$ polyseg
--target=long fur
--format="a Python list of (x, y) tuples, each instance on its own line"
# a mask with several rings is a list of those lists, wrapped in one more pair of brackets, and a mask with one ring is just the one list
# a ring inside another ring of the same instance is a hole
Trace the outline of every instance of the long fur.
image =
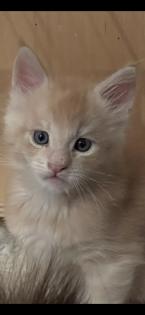
[(1, 226), (0, 231), (1, 240), (0, 241), (0, 304), (80, 304), (88, 302), (85, 293), (85, 286), (82, 274), (80, 268), (75, 264), (70, 262), (66, 264), (63, 259), (62, 254), (59, 250), (52, 250), (51, 255), (49, 254), (45, 263), (46, 265), (42, 264), (41, 257), (34, 259), (31, 256), (31, 250), (25, 249), (20, 245), (20, 243), (9, 234), (6, 229)]
[(26, 265), (26, 270), (25, 275), (21, 276), (21, 269), (25, 266), (17, 266), (16, 270), (14, 262), (9, 270), (9, 275), (7, 278), (7, 284), (5, 283), (4, 274), (0, 283), (0, 304), (79, 304), (86, 303), (83, 294), (83, 289), (80, 283), (80, 276), (76, 274), (79, 271), (75, 269), (74, 266), (61, 267), (55, 264), (55, 270), (54, 268), (55, 256), (51, 261), (43, 275), (40, 275), (40, 265), (38, 268), (37, 264)]
[[(135, 103), (136, 91), (136, 70), (134, 66), (129, 66), (116, 72), (102, 82), (85, 86), (69, 84), (51, 80), (45, 73), (34, 54), (27, 48), (21, 48), (14, 64), (9, 102), (6, 112), (4, 134), (8, 149), (9, 158), (12, 165), (13, 173), (11, 177), (10, 190), (6, 204), (5, 217), (7, 228), (26, 245), (31, 246), (32, 257), (36, 257), (43, 253), (42, 266), (47, 264), (47, 251), (51, 253), (51, 248), (56, 247), (64, 249), (74, 247), (73, 261), (79, 265), (84, 276), (87, 295), (91, 303), (123, 303), (127, 300), (135, 297), (142, 303), (145, 299), (144, 267), (145, 235), (145, 199), (144, 195), (145, 183), (145, 164), (141, 163), (140, 157), (128, 150), (128, 137), (131, 115)], [(43, 130), (49, 134), (49, 143), (41, 148), (33, 139), (34, 130)], [(82, 136), (92, 141), (91, 149), (84, 153), (75, 150), (75, 143)], [(52, 181), (52, 170), (50, 165), (65, 165), (59, 176), (60, 180)], [(137, 143), (141, 143), (141, 139), (137, 138)]]

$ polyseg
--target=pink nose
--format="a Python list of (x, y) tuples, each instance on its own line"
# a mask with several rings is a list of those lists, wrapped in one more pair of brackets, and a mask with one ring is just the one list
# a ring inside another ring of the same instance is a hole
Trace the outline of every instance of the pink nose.
[(62, 171), (67, 168), (67, 166), (63, 164), (53, 164), (48, 162), (48, 167), (52, 170), (55, 175), (56, 175)]

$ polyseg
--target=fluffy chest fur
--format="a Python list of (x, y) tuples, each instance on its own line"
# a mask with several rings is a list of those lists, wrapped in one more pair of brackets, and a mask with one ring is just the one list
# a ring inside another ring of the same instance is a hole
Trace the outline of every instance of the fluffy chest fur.
[[(28, 181), (26, 186), (20, 179), (13, 182), (13, 188), (10, 195), (8, 206), (6, 210), (6, 218), (9, 229), (20, 236), (38, 235), (44, 239), (48, 238), (49, 244), (52, 245), (55, 243), (66, 246), (71, 246), (72, 244), (81, 242), (92, 239), (98, 234), (101, 233), (103, 217), (108, 215), (104, 206), (101, 202), (101, 193), (100, 195), (100, 199), (93, 200), (87, 195), (86, 199), (75, 196), (75, 198), (68, 199), (67, 196), (53, 196), (52, 194), (42, 190), (38, 191), (31, 187)], [(103, 214), (101, 212), (103, 206)]]

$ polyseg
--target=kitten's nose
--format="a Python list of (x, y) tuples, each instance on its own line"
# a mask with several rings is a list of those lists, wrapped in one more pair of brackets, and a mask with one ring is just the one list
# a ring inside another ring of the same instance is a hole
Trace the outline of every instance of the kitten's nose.
[(48, 166), (53, 172), (55, 176), (62, 171), (67, 168), (67, 165), (61, 164), (53, 164), (48, 162)]

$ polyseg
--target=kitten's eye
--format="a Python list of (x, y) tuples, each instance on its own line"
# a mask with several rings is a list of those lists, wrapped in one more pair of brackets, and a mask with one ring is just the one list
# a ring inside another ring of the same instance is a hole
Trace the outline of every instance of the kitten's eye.
[(38, 130), (34, 132), (33, 138), (35, 143), (42, 146), (43, 145), (44, 145), (48, 144), (49, 140), (49, 136), (47, 132), (39, 130)]
[(89, 150), (91, 148), (92, 144), (91, 140), (84, 138), (79, 138), (76, 142), (74, 148), (76, 150), (81, 152), (85, 152)]

